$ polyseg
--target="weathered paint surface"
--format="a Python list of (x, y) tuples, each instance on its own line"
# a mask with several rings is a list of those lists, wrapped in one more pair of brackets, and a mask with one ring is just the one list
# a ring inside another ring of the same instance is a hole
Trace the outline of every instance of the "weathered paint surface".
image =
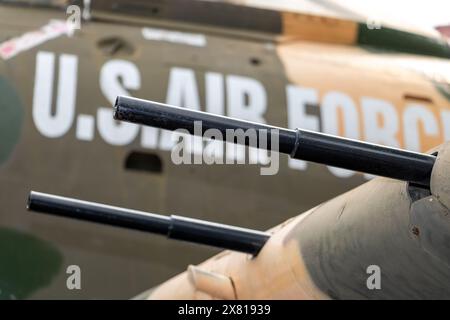
[(19, 141), (21, 132), (24, 115), (24, 107), (15, 89), (8, 81), (6, 77), (0, 75), (0, 108), (2, 115), (0, 118), (0, 165), (6, 162), (10, 157), (16, 145)]
[[(229, 277), (234, 284), (237, 299), (450, 299), (449, 212), (446, 203), (450, 197), (448, 187), (449, 175), (450, 143), (438, 148), (438, 160), (433, 170), (431, 193), (426, 190), (409, 187), (407, 183), (383, 178), (377, 178), (355, 189), (322, 204), (271, 230), (272, 236), (257, 256), (252, 259), (247, 255), (240, 253), (224, 252), (200, 264), (197, 268), (213, 274)], [(206, 286), (199, 288), (186, 272), (155, 288), (147, 297), (151, 299), (206, 299), (221, 298)], [(377, 287), (373, 287), (369, 279), (375, 269), (380, 273)]]
[(43, 287), (49, 286), (58, 272), (61, 272), (62, 261), (62, 257), (58, 249), (54, 245), (26, 233), (6, 228), (0, 228), (0, 289), (0, 299), (25, 299), (31, 297), (31, 295)]

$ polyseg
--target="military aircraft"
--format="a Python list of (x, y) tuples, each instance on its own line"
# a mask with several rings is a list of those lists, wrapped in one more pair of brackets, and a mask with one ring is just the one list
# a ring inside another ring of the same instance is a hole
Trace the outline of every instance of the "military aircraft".
[(35, 211), (166, 235), (170, 238), (229, 249), (196, 266), (190, 265), (187, 271), (144, 293), (139, 298), (162, 299), (438, 299), (450, 299), (449, 184), (449, 142), (428, 154), (418, 153), (301, 129), (286, 129), (128, 97), (117, 97), (114, 114), (115, 119), (175, 131), (183, 137), (176, 147), (191, 148), (195, 143), (194, 139), (186, 140), (186, 136), (195, 135), (208, 145), (216, 147), (220, 141), (288, 154), (291, 158), (311, 161), (383, 176), (375, 179), (286, 221), (267, 232), (238, 228), (185, 217), (158, 215), (46, 194), (31, 192), (28, 201), (28, 209)]
[[(186, 265), (198, 263), (218, 251), (117, 229), (78, 221), (70, 223), (50, 217), (36, 217), (27, 213), (23, 202), (30, 189), (165, 214), (180, 213), (186, 216), (262, 230), (269, 228), (367, 181), (373, 176), (330, 166), (326, 167), (281, 156), (278, 174), (261, 176), (259, 165), (175, 165), (171, 159), (172, 139), (168, 131), (112, 120), (112, 107), (117, 95), (129, 95), (257, 122), (292, 128), (297, 127), (395, 147), (424, 152), (450, 138), (450, 50), (447, 41), (435, 34), (390, 25), (368, 23), (367, 18), (326, 2), (300, 1), (297, 10), (228, 1), (165, 1), (122, 0), (62, 1), (0, 0), (0, 21), (0, 196), (0, 298), (128, 298), (184, 270)], [(69, 290), (66, 282), (72, 265), (81, 267), (82, 288)], [(240, 152), (224, 155), (236, 161), (247, 154)]]

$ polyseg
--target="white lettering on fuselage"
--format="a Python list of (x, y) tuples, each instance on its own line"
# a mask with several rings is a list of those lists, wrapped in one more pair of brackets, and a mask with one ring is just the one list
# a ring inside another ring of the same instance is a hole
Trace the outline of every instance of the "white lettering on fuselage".
[[(429, 105), (416, 103), (405, 103), (402, 109), (398, 109), (393, 103), (376, 97), (362, 96), (357, 100), (344, 92), (336, 90), (320, 91), (315, 88), (287, 84), (285, 90), (287, 109), (287, 126), (291, 128), (300, 128), (369, 141), (395, 147), (402, 147), (415, 151), (423, 151), (423, 138), (438, 139), (442, 135), (446, 140), (450, 140), (450, 111), (442, 110), (439, 114), (435, 114)], [(119, 146), (127, 145), (139, 138), (141, 147), (151, 149), (172, 150), (181, 137), (168, 131), (113, 120), (111, 107), (97, 106), (96, 115), (78, 115), (78, 121), (74, 121), (76, 109), (78, 57), (73, 55), (63, 54), (57, 58), (54, 53), (41, 51), (36, 55), (36, 67), (32, 113), (35, 126), (42, 135), (49, 138), (58, 138), (66, 135), (76, 122), (75, 136), (81, 141), (93, 141), (96, 126), (100, 138), (108, 144)], [(267, 111), (268, 91), (259, 80), (250, 77), (208, 71), (204, 73), (204, 91), (199, 88), (199, 73), (192, 69), (174, 66), (168, 70), (169, 74), (165, 102), (169, 104), (200, 110), (201, 105), (205, 106), (205, 111), (262, 123), (267, 123), (265, 115)], [(140, 71), (134, 63), (126, 60), (114, 59), (103, 64), (100, 71), (99, 80), (100, 89), (108, 104), (113, 105), (117, 95), (132, 95), (142, 88)], [(187, 149), (192, 156), (194, 164), (222, 159), (224, 151), (226, 163), (240, 163), (245, 157), (245, 147), (230, 144), (211, 140), (205, 141), (199, 137), (191, 140)], [(249, 148), (249, 163), (266, 163), (268, 159), (267, 151)], [(338, 168), (329, 167), (330, 172), (337, 177), (345, 178), (353, 176), (354, 172)], [(297, 170), (306, 170), (308, 166), (304, 161), (289, 159), (288, 167)], [(56, 59), (59, 64), (59, 75), (56, 82), (54, 74)], [(52, 113), (52, 98), (56, 90), (56, 107)], [(308, 113), (308, 109), (317, 108), (317, 112)], [(201, 100), (201, 92), (204, 92), (205, 101)]]

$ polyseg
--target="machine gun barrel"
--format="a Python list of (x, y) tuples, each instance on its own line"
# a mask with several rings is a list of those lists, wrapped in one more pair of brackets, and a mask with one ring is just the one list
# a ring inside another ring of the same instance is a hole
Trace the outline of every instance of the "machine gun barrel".
[[(257, 147), (270, 150), (273, 143), (272, 140), (274, 136), (278, 139), (278, 152), (287, 154), (294, 158), (362, 172), (407, 181), (417, 186), (429, 188), (431, 173), (436, 157), (432, 155), (414, 152), (325, 134), (301, 129), (292, 130), (208, 113), (130, 97), (118, 96), (114, 108), (114, 119), (170, 130), (185, 129), (191, 134), (202, 135), (209, 129), (215, 129), (221, 132), (224, 141), (249, 145), (249, 140), (234, 141), (227, 141), (226, 129), (239, 130), (253, 129), (260, 133), (264, 131), (266, 135), (266, 142), (261, 145), (261, 135), (257, 134)], [(201, 122), (201, 131), (195, 130), (195, 122)]]
[(28, 200), (28, 209), (33, 211), (40, 212), (110, 225), (165, 235), (169, 238), (193, 242), (256, 255), (270, 237), (269, 233), (222, 224), (173, 215), (169, 216), (160, 215), (102, 204), (31, 191)]

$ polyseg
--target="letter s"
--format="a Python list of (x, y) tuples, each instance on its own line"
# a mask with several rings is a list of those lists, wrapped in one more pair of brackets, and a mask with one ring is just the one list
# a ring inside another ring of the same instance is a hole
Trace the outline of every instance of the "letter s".
[[(138, 90), (140, 87), (140, 73), (136, 66), (131, 62), (123, 60), (111, 60), (102, 67), (100, 75), (100, 86), (103, 93), (110, 103), (114, 105), (117, 95), (131, 95), (126, 89)], [(113, 112), (112, 108), (101, 107), (98, 111), (97, 120), (99, 133), (106, 142), (113, 145), (125, 145), (132, 142), (136, 137), (140, 127), (134, 124), (123, 122), (118, 122), (113, 119)], [(119, 81), (122, 80), (123, 84)]]

